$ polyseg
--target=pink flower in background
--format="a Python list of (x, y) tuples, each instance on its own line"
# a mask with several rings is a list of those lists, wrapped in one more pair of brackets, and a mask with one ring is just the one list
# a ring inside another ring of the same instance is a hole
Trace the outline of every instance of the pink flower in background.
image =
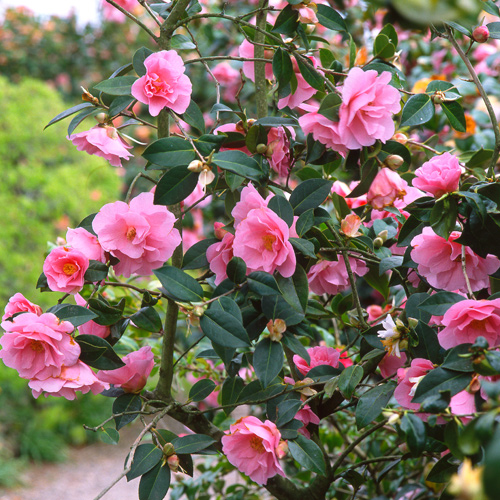
[(350, 198), (347, 197), (354, 189), (359, 183), (359, 181), (355, 181), (351, 182), (349, 186), (345, 183), (341, 181), (336, 180), (333, 184), (332, 189), (332, 193), (336, 193), (344, 198), (349, 208), (353, 209), (362, 206), (366, 205), (366, 194), (362, 195), (358, 197)]
[[(205, 190), (202, 184), (198, 182), (193, 192), (184, 199), (183, 203), (185, 207), (189, 207), (200, 200), (206, 195)], [(203, 208), (209, 205), (212, 200), (212, 196), (208, 196), (196, 205), (196, 208)]]
[[(239, 48), (239, 56), (245, 58), (254, 58), (254, 45), (249, 42), (245, 39), (242, 43)], [(265, 54), (265, 58), (270, 60), (269, 64), (265, 64), (265, 73), (266, 79), (270, 80), (274, 79), (274, 76), (272, 68), (271, 60), (273, 56), (273, 52), (266, 49)], [(254, 64), (253, 60), (247, 62), (243, 62), (243, 71), (244, 75), (252, 81), (255, 81)]]
[(84, 276), (89, 266), (89, 260), (83, 253), (78, 250), (66, 247), (57, 247), (51, 251), (44, 261), (43, 267), (43, 271), (47, 279), (48, 286), (51, 290), (66, 293), (75, 294), (84, 286)]
[(240, 419), (230, 426), (229, 433), (222, 437), (222, 450), (231, 464), (258, 484), (267, 484), (268, 479), (278, 474), (285, 478), (285, 474), (279, 463), (281, 434), (274, 423), (268, 420), (263, 423), (257, 417), (248, 416)]
[(154, 269), (161, 267), (172, 255), (174, 250), (181, 242), (179, 231), (174, 227), (175, 217), (165, 206), (154, 205), (154, 193), (142, 193), (131, 200), (129, 204), (119, 201), (103, 206), (93, 221), (93, 228), (103, 249), (107, 251), (121, 261), (114, 267), (116, 273), (129, 278), (131, 274), (150, 275)]
[(213, 75), (223, 88), (223, 98), (227, 101), (233, 102), (241, 83), (241, 79), (239, 71), (233, 68), (230, 63), (225, 61), (216, 65), (212, 70)]
[(266, 207), (273, 195), (270, 195), (264, 200), (252, 183), (248, 185), (242, 189), (240, 199), (234, 207), (231, 213), (234, 219), (234, 225), (236, 228), (238, 224), (245, 219), (251, 210)]
[(5, 365), (18, 371), (20, 377), (29, 379), (34, 377), (43, 378), (59, 375), (62, 366), (76, 363), (81, 352), (80, 347), (69, 334), (74, 330), (74, 326), (69, 322), (59, 320), (54, 314), (48, 313), (39, 315), (29, 312), (17, 316), (11, 321), (4, 321), (1, 325), (6, 332), (0, 339), (1, 350), (0, 355)]
[(41, 307), (31, 302), (20, 293), (16, 293), (15, 295), (10, 298), (4, 310), (4, 314), (1, 321), (4, 321), (11, 317), (15, 314), (22, 312), (28, 312), (33, 313), (39, 316), (43, 313)]
[(104, 390), (109, 388), (109, 385), (98, 380), (96, 376), (89, 366), (80, 361), (70, 366), (63, 366), (59, 375), (41, 379), (37, 378), (30, 380), (28, 385), (32, 390), (33, 395), (36, 399), (44, 392), (46, 397), (50, 395), (57, 397), (64, 397), (65, 399), (72, 400), (76, 399), (76, 392), (99, 394)]
[[(293, 65), (294, 71), (297, 81), (297, 87), (294, 92), (291, 93), (287, 96), (282, 98), (278, 101), (278, 108), (281, 109), (287, 106), (292, 109), (302, 104), (316, 94), (317, 90), (312, 87), (306, 82), (299, 69), (296, 60), (293, 58)], [(317, 59), (312, 56), (308, 58), (313, 66), (316, 68), (318, 64)]]
[[(104, 19), (109, 22), (113, 22), (122, 23), (126, 20), (126, 16), (120, 11), (105, 0), (102, 0), (101, 4), (103, 13)], [(136, 0), (115, 0), (118, 5), (119, 5), (131, 13), (137, 5)]]
[(307, 426), (311, 423), (315, 425), (319, 425), (320, 421), (319, 417), (314, 413), (308, 404), (307, 404), (297, 412), (294, 418), (299, 421), (303, 423), (303, 427), (299, 428), (298, 432), (304, 436), (309, 439), (310, 437), (310, 433), (307, 429)]
[[(332, 261), (322, 260), (312, 266), (308, 273), (309, 286), (312, 292), (321, 295), (325, 293), (334, 295), (350, 287), (349, 279), (345, 263), (343, 257), (339, 256), (338, 261)], [(363, 261), (349, 256), (349, 261), (353, 272), (358, 276), (362, 276), (368, 272), (368, 269)]]
[[(108, 337), (111, 332), (110, 326), (99, 325), (99, 324), (91, 320), (77, 327), (79, 334), (84, 335), (94, 335), (99, 337), (104, 338)], [(75, 297), (76, 304), (82, 307), (86, 307), (87, 305), (86, 301), (80, 294), (76, 294)]]
[[(424, 227), (422, 233), (413, 238), (411, 242), (412, 249), (411, 257), (418, 265), (418, 273), (424, 277), (432, 287), (449, 291), (454, 291), (458, 290), (466, 293), (467, 289), (461, 263), (462, 245), (453, 241), (461, 235), (456, 231), (452, 232), (448, 240), (436, 235), (431, 227)], [(485, 258), (480, 257), (469, 248), (465, 247), (466, 268), (472, 290), (477, 291), (489, 286), (489, 280), (488, 275), (494, 273), (500, 266), (500, 261), (497, 257), (489, 255)]]
[(181, 114), (185, 112), (189, 105), (192, 91), (192, 85), (190, 79), (184, 74), (185, 68), (182, 58), (173, 50), (155, 52), (147, 57), (144, 62), (146, 70), (146, 74), (138, 79), (132, 86), (131, 93), (137, 100), (145, 104), (149, 105), (149, 113), (153, 116), (157, 116), (162, 109), (167, 108), (172, 110), (177, 113)]
[(100, 370), (97, 375), (99, 380), (121, 388), (128, 392), (136, 393), (141, 391), (145, 385), (150, 374), (154, 366), (154, 356), (150, 346), (145, 346), (136, 351), (134, 351), (123, 357), (122, 360), (126, 365), (114, 370)]
[(412, 181), (413, 186), (426, 192), (437, 198), (439, 198), (446, 193), (454, 192), (458, 189), (461, 173), (461, 168), (457, 157), (447, 152), (441, 155), (435, 156), (425, 163), (414, 172), (416, 176)]
[[(407, 206), (417, 199), (425, 196), (425, 193), (411, 186), (408, 185), (405, 187), (406, 193), (402, 198), (395, 199), (392, 206), (398, 209), (402, 215), (406, 218), (408, 218), (410, 214), (405, 209)], [(391, 217), (397, 220), (395, 214), (383, 209), (378, 210), (376, 209), (372, 209), (371, 217), (372, 221), (375, 219), (382, 219), (387, 217)]]
[(98, 125), (89, 130), (72, 135), (67, 138), (76, 146), (79, 151), (84, 151), (89, 154), (101, 157), (109, 161), (112, 166), (118, 167), (122, 167), (121, 158), (127, 160), (134, 156), (126, 150), (133, 149), (119, 135), (115, 127)]
[(218, 285), (227, 278), (227, 272), (226, 274), (227, 265), (233, 257), (233, 249), (234, 235), (228, 232), (226, 232), (220, 242), (215, 243), (208, 247), (206, 254), (211, 271), (215, 273), (216, 277), (215, 280), (215, 284)]
[(447, 349), (466, 343), (474, 343), (477, 337), (482, 336), (487, 340), (489, 345), (493, 346), (499, 343), (500, 339), (500, 299), (492, 300), (464, 300), (454, 304), (446, 311), (440, 323), (445, 327), (438, 334), (438, 339), (441, 346)]
[(307, 351), (310, 357), (310, 364), (304, 359), (297, 355), (293, 355), (293, 361), (302, 375), (306, 375), (311, 369), (321, 365), (327, 365), (336, 368), (339, 366), (340, 354), (338, 350), (332, 347), (320, 346), (315, 346), (317, 347), (308, 348)]
[(408, 183), (400, 177), (398, 173), (387, 168), (382, 168), (377, 174), (373, 181), (367, 194), (367, 203), (371, 205), (374, 209), (380, 210), (388, 206), (392, 206), (397, 198), (402, 199), (407, 193)]
[(392, 355), (391, 356), (388, 352), (384, 357), (379, 363), (379, 367), (382, 377), (387, 378), (396, 375), (399, 369), (403, 367), (406, 363), (407, 359), (406, 353), (400, 351), (400, 356)]
[(247, 217), (236, 226), (235, 235), (233, 243), (233, 252), (234, 256), (243, 258), (249, 271), (261, 271), (272, 273), (277, 270), (284, 277), (291, 277), (295, 271), (296, 265), (296, 259), (294, 251), (289, 239), (291, 231), (287, 224), (273, 211), (265, 207), (253, 209), (248, 212)]
[(316, 16), (316, 10), (302, 3), (297, 5), (292, 5), (292, 9), (299, 11), (299, 20), (301, 23), (310, 24), (318, 23), (318, 20)]
[(78, 250), (84, 254), (89, 260), (95, 260), (104, 263), (108, 262), (105, 253), (98, 241), (97, 237), (82, 227), (79, 227), (74, 229), (68, 228), (66, 236), (66, 241), (71, 248)]
[[(281, 177), (286, 178), (289, 173), (291, 165), (290, 142), (285, 131), (282, 127), (279, 128), (271, 127), (268, 133), (267, 155), (271, 168)], [(292, 138), (295, 138), (295, 132), (290, 126), (288, 129)]]

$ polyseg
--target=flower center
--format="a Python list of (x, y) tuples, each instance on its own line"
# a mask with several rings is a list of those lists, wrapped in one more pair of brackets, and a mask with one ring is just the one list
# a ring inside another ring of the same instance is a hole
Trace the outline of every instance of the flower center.
[(44, 352), (44, 348), (42, 342), (34, 340), (32, 340), (30, 346), (33, 351), (38, 352)]
[(267, 234), (262, 237), (264, 248), (269, 251), (270, 251), (273, 249), (273, 245), (276, 240), (276, 236), (268, 234)]
[(262, 438), (261, 438), (257, 436), (253, 436), (250, 440), (250, 444), (251, 448), (252, 448), (260, 453), (266, 452), (265, 451), (265, 449), (262, 443)]
[(67, 263), (63, 265), (63, 273), (69, 276), (73, 275), (77, 270), (77, 266), (72, 263)]
[(132, 241), (135, 238), (136, 234), (136, 229), (135, 227), (131, 227), (127, 229), (126, 237), (128, 241)]
[(477, 331), (481, 330), (485, 330), (485, 325), (487, 321), (487, 318), (480, 320), (473, 320), (469, 323), (469, 327)]

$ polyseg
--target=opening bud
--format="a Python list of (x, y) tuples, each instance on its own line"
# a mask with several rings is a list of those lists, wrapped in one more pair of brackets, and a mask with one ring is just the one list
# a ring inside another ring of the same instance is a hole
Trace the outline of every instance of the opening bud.
[(410, 328), (415, 329), (419, 322), (418, 319), (409, 317), (411, 318), (408, 318), (408, 324)]
[(474, 30), (472, 34), (472, 38), (478, 43), (483, 43), (487, 41), (490, 35), (488, 27), (483, 25), (476, 28)]
[(406, 134), (399, 132), (395, 134), (394, 135), (392, 139), (400, 143), (400, 144), (404, 144), (408, 141), (408, 137)]
[(167, 459), (167, 463), (169, 467), (172, 472), (177, 472), (179, 468), (179, 460), (178, 456), (174, 454)]
[(105, 113), (103, 112), (96, 114), (95, 118), (98, 123), (103, 124), (107, 121), (108, 117), (109, 116)]
[(191, 161), (187, 168), (191, 171), (197, 173), (202, 171), (204, 166), (204, 164), (202, 161), (198, 160), (195, 160)]
[(384, 231), (380, 231), (380, 233), (376, 236), (380, 238), (381, 238), (384, 243), (387, 241), (388, 235), (388, 230), (382, 230)]
[(267, 325), (267, 328), (270, 334), (271, 341), (276, 342), (280, 342), (283, 336), (283, 334), (286, 330), (286, 324), (284, 320), (280, 319), (275, 319), (274, 321), (270, 320)]
[(387, 156), (384, 162), (384, 164), (392, 170), (396, 170), (401, 167), (404, 163), (404, 159), (401, 156), (397, 155), (390, 155), (388, 156)]
[(204, 187), (212, 183), (215, 178), (215, 174), (214, 174), (209, 166), (205, 164), (199, 176), (198, 182)]

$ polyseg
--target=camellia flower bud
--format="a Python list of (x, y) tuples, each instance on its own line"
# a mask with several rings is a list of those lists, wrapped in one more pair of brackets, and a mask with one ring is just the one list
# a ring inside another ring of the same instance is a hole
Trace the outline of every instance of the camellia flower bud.
[(266, 154), (268, 149), (267, 145), (265, 144), (258, 144), (256, 147), (256, 152), (259, 154)]
[(404, 160), (401, 156), (397, 155), (388, 155), (384, 161), (384, 164), (392, 170), (396, 170), (402, 166), (404, 162)]
[(169, 456), (167, 460), (167, 463), (169, 467), (172, 472), (177, 472), (179, 468), (179, 460), (178, 456), (174, 454), (174, 455)]
[(384, 243), (384, 242), (381, 237), (376, 237), (373, 241), (373, 247), (377, 249), (382, 247)]
[(277, 448), (276, 449), (276, 455), (277, 455), (279, 459), (283, 459), (284, 457), (288, 452), (288, 445), (287, 441), (281, 440)]
[(195, 306), (193, 310), (193, 312), (194, 316), (199, 317), (203, 316), (205, 310), (203, 306)]
[(171, 443), (166, 443), (163, 447), (163, 454), (167, 457), (173, 456), (175, 453), (175, 449), (173, 444)]
[(106, 113), (103, 112), (96, 114), (95, 118), (98, 123), (103, 124), (107, 121), (108, 117)]
[(394, 140), (400, 143), (400, 144), (404, 144), (408, 141), (408, 137), (406, 134), (399, 132), (395, 134), (394, 135), (392, 138)]
[(438, 90), (433, 94), (431, 98), (434, 103), (439, 104), (443, 103), (446, 99), (444, 92)]
[(204, 166), (204, 164), (202, 161), (198, 160), (195, 160), (191, 161), (187, 168), (191, 171), (197, 173), (202, 171)]
[(472, 34), (472, 37), (476, 43), (483, 43), (487, 41), (490, 35), (488, 27), (483, 25), (476, 28), (474, 30)]
[(380, 232), (377, 236), (382, 239), (383, 242), (385, 243), (388, 237), (388, 230), (382, 230), (384, 231), (380, 231)]

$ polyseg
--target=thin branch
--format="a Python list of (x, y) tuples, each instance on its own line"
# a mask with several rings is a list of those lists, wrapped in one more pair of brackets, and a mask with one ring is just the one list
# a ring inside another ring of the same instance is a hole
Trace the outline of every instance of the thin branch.
[(110, 4), (120, 11), (121, 12), (128, 17), (139, 26), (152, 37), (155, 42), (158, 42), (159, 38), (141, 21), (136, 17), (121, 6), (118, 4), (113, 0), (106, 0), (106, 2)]
[(126, 199), (125, 197), (125, 202), (128, 204), (132, 195), (134, 187), (140, 178), (144, 178), (148, 180), (156, 185), (158, 182), (149, 176), (143, 173), (144, 172), (139, 172), (135, 177), (131, 183), (127, 192)]
[(134, 285), (128, 283), (118, 282), (105, 281), (104, 284), (106, 286), (112, 286), (128, 288), (132, 289), (138, 292), (143, 294), (146, 293), (160, 297), (166, 297), (160, 292), (153, 291), (146, 289), (138, 287)]
[(467, 289), (467, 292), (469, 299), (475, 299), (471, 286), (471, 284), (467, 273), (466, 264), (466, 260), (465, 247), (466, 246), (462, 245), (461, 252), (461, 262), (463, 274), (464, 276)]

